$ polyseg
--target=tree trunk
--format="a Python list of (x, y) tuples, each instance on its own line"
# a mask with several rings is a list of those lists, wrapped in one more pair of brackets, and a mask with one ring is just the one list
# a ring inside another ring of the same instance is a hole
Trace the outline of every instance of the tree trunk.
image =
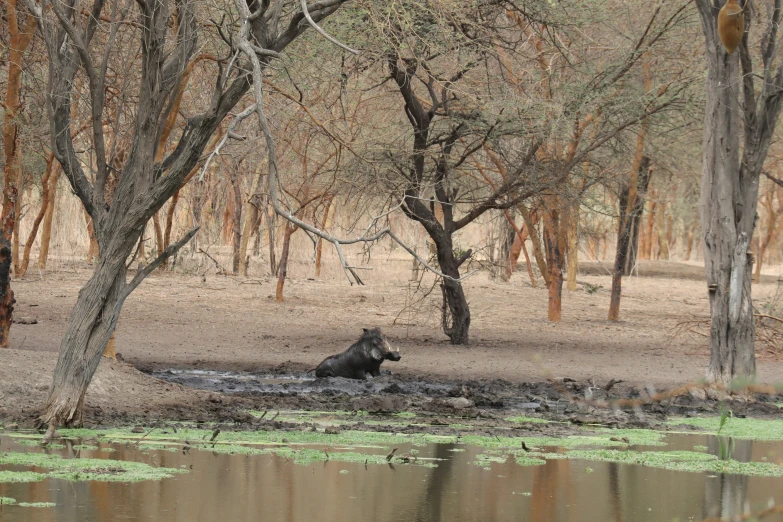
[(281, 257), (278, 272), (278, 279), (276, 289), (276, 302), (283, 302), (284, 298), (283, 294), (284, 286), (287, 275), (287, 267), (289, 256), (291, 236), (298, 228), (290, 222), (286, 221)]
[[(633, 191), (626, 185), (621, 193), (619, 203), (618, 236), (616, 254), (612, 277), (612, 284), (608, 320), (613, 321), (619, 321), (622, 278), (628, 265), (627, 260), (630, 253), (634, 227), (638, 225), (644, 204), (642, 195), (646, 190), (650, 179), (649, 160), (648, 156), (643, 156), (640, 161), (638, 175), (634, 177), (637, 184), (637, 189)], [(634, 201), (629, 201), (632, 193), (636, 193)]]
[(89, 246), (87, 256), (87, 262), (91, 263), (95, 260), (98, 255), (98, 244), (97, 240), (95, 236), (94, 226), (92, 220), (86, 212), (85, 209), (85, 217), (87, 224), (87, 228), (89, 240)]
[(666, 206), (665, 202), (659, 202), (657, 207), (656, 218), (657, 240), (658, 247), (656, 259), (669, 260), (669, 246), (667, 236), (667, 225)]
[(8, 25), (8, 72), (4, 105), (3, 143), (5, 156), (5, 165), (2, 212), (0, 216), (0, 347), (8, 347), (13, 308), (15, 301), (10, 282), (11, 260), (12, 254), (11, 245), (13, 233), (16, 227), (18, 207), (16, 203), (18, 192), (17, 182), (21, 172), (21, 156), (18, 150), (18, 127), (17, 116), (21, 106), (22, 65), (23, 56), (33, 37), (36, 25), (36, 19), (28, 14), (24, 27), (19, 26), (17, 0), (6, 0), (6, 17)]
[(164, 245), (163, 234), (158, 212), (153, 215), (153, 226), (155, 237), (157, 255), (161, 255), (165, 247)]
[(563, 274), (563, 257), (562, 238), (560, 232), (562, 227), (560, 211), (556, 205), (555, 197), (550, 205), (544, 212), (544, 236), (546, 248), (548, 276), (548, 321), (559, 322), (561, 318)]
[[(641, 250), (641, 258), (648, 260), (652, 259), (653, 230), (656, 211), (656, 201), (650, 200), (648, 207), (648, 212), (645, 230), (643, 246)], [(655, 197), (655, 194), (650, 196)]]
[(173, 221), (180, 195), (180, 189), (175, 192), (170, 201), (166, 213), (166, 217), (163, 241), (165, 249), (171, 244), (171, 236), (173, 229)]
[(685, 261), (689, 261), (692, 253), (694, 240), (694, 231), (697, 225), (693, 224), (694, 225), (689, 226), (687, 230), (686, 241), (686, 248), (684, 258)]
[(538, 232), (535, 227), (540, 219), (540, 212), (535, 211), (532, 217), (526, 206), (520, 205), (518, 207), (522, 215), (529, 233), (533, 249), (533, 253), (538, 267), (547, 287), (549, 286), (549, 273), (543, 250)]
[[(206, 180), (197, 180), (192, 186), (192, 201), (191, 206), (193, 215), (194, 227), (197, 227), (201, 225), (204, 202), (204, 193), (206, 182)], [(192, 252), (197, 252), (199, 247), (199, 239), (197, 235), (193, 241), (193, 247)]]
[[(759, 224), (759, 233), (757, 239), (757, 254), (755, 257), (755, 263), (753, 280), (754, 284), (760, 282), (761, 270), (765, 255), (770, 244), (775, 234), (778, 221), (783, 213), (783, 187), (778, 187), (772, 186), (765, 196), (764, 206), (767, 215), (766, 224), (766, 229)], [(776, 210), (773, 205), (774, 196), (776, 191), (780, 194), (779, 198), (781, 202), (780, 208)]]
[(17, 197), (14, 203), (15, 209), (14, 213), (16, 217), (14, 221), (12, 244), (13, 262), (13, 266), (14, 274), (18, 274), (21, 270), (20, 261), (21, 261), (20, 250), (20, 224), (22, 216), (23, 200), (25, 190), (24, 177), (24, 173), (21, 167), (21, 148), (17, 147), (18, 160), (20, 164), (17, 174), (18, 175), (16, 183), (17, 191)]
[[(625, 265), (623, 271), (623, 275), (630, 275), (636, 265), (639, 248), (639, 233), (646, 199), (646, 195), (652, 175), (652, 170), (649, 166), (650, 158), (644, 155), (639, 164), (640, 171), (637, 177), (637, 189), (634, 204), (625, 212), (630, 212), (631, 226)], [(643, 164), (646, 165), (646, 170), (641, 171)]]
[(8, 348), (11, 322), (15, 301), (14, 294), (10, 284), (10, 276), (12, 259), (10, 246), (4, 240), (0, 246), (0, 348)]
[(228, 197), (228, 190), (226, 190), (226, 194), (227, 194), (225, 207), (222, 216), (221, 234), (220, 235), (222, 243), (224, 244), (229, 242), (232, 235), (233, 228), (234, 204), (233, 197)]
[(256, 169), (255, 176), (248, 200), (245, 204), (245, 222), (243, 227), (241, 240), (239, 248), (240, 268), (240, 275), (247, 276), (247, 269), (249, 262), (247, 254), (248, 246), (250, 238), (258, 226), (261, 215), (260, 209), (262, 205), (263, 196), (260, 190), (262, 186), (263, 175), (262, 166), (265, 164), (261, 163)]
[(53, 383), (48, 402), (41, 416), (42, 420), (51, 425), (76, 425), (81, 420), (83, 399), (92, 377), (95, 372), (115, 327), (121, 305), (120, 298), (125, 285), (125, 260), (127, 256), (115, 255), (108, 258), (100, 255), (94, 274), (79, 293), (77, 302), (71, 313), (67, 330), (60, 347), (60, 354), (55, 370)]
[[(755, 375), (754, 326), (751, 290), (752, 256), (749, 251), (749, 244), (754, 232), (760, 173), (780, 111), (779, 84), (782, 80), (778, 72), (769, 70), (772, 60), (764, 60), (765, 74), (753, 73), (746, 35), (738, 51), (728, 55), (717, 35), (717, 9), (705, 0), (696, 0), (705, 36), (708, 70), (707, 76), (703, 150), (703, 171), (700, 202), (704, 257), (711, 316), (710, 341), (711, 355), (706, 380), (728, 385), (734, 377), (751, 377)], [(757, 100), (753, 83), (758, 75), (776, 86), (765, 85)], [(776, 55), (779, 41), (773, 40), (762, 45), (763, 51)], [(745, 142), (740, 162), (740, 129), (743, 125)], [(746, 31), (751, 17), (746, 16)], [(744, 99), (741, 108), (739, 101), (741, 95)], [(740, 77), (740, 57), (743, 70)], [(780, 20), (771, 20), (773, 26)]]
[(567, 243), (567, 290), (571, 291), (575, 291), (577, 287), (578, 257), (578, 237), (579, 215), (580, 207), (578, 202), (569, 205), (566, 227)]
[[(442, 325), (444, 333), (449, 337), (451, 344), (456, 345), (468, 344), (471, 318), (468, 302), (461, 282), (448, 279), (444, 279), (441, 284), (442, 298)], [(470, 256), (470, 251), (460, 261), (454, 258), (453, 248), (450, 236), (442, 235), (436, 243), (436, 250), (439, 267), (443, 273), (455, 279), (459, 279), (459, 264)]]
[[(327, 230), (329, 222), (329, 215), (332, 207), (333, 197), (332, 195), (328, 195), (325, 199), (324, 205), (325, 207), (324, 213), (321, 225), (321, 230)], [(321, 277), (322, 253), (323, 241), (319, 238), (316, 246), (315, 269), (315, 277)]]
[(53, 216), (56, 205), (57, 187), (62, 170), (59, 164), (55, 170), (54, 178), (49, 183), (49, 190), (48, 203), (43, 223), (41, 238), (41, 243), (38, 261), (38, 265), (41, 270), (45, 270), (46, 268), (51, 240), (51, 235)]
[(271, 207), (266, 211), (271, 210), (267, 216), (267, 226), (268, 246), (269, 252), (270, 274), (277, 274), (277, 265), (275, 253), (276, 248), (275, 246), (275, 242), (277, 226), (277, 214)]
[(238, 256), (240, 260), (240, 275), (247, 276), (248, 267), (250, 258), (247, 254), (249, 241), (257, 227), (260, 219), (260, 214), (257, 206), (248, 202), (245, 206), (245, 219), (242, 230)]
[(50, 180), (55, 163), (54, 155), (50, 154), (47, 161), (47, 167), (44, 175), (42, 179), (42, 198), (41, 207), (34, 221), (33, 226), (26, 242), (20, 268), (17, 273), (17, 277), (23, 277), (28, 269), (32, 246), (35, 241), (39, 227), (47, 212), (49, 206), (51, 193), (49, 186)]
[(526, 240), (529, 235), (530, 228), (525, 223), (521, 230), (517, 227), (509, 212), (505, 209), (504, 213), (515, 234), (514, 240), (509, 251), (506, 267), (506, 280), (510, 279), (516, 266), (520, 251), (524, 253), (528, 274), (533, 288), (537, 288), (537, 283), (534, 275), (532, 269), (531, 261), (525, 245)]
[(234, 170), (231, 176), (231, 181), (233, 189), (233, 194), (234, 206), (232, 220), (233, 234), (232, 255), (232, 271), (234, 275), (239, 274), (240, 269), (240, 265), (245, 265), (242, 261), (240, 248), (242, 240), (242, 225), (241, 221), (242, 213), (242, 202), (241, 183), (238, 172)]

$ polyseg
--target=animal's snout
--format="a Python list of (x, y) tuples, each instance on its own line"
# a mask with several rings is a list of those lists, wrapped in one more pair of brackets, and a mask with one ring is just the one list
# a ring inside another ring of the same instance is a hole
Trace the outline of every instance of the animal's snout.
[(402, 358), (398, 347), (392, 347), (388, 341), (385, 338), (383, 341), (386, 349), (386, 353), (385, 358), (392, 361), (398, 361)]

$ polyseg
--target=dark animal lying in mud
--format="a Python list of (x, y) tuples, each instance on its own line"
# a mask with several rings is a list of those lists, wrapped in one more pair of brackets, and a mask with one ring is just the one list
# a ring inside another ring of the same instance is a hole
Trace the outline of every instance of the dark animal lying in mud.
[(374, 377), (380, 376), (380, 365), (385, 360), (398, 361), (402, 358), (398, 349), (393, 349), (379, 328), (375, 328), (370, 330), (366, 329), (360, 339), (343, 353), (329, 357), (319, 364), (315, 371), (316, 377), (340, 377), (365, 380), (368, 374)]

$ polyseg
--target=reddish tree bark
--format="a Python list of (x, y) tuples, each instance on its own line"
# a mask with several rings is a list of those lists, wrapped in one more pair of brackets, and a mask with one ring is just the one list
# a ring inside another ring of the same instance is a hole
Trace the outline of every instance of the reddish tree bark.
[(54, 211), (56, 203), (57, 187), (62, 170), (58, 163), (58, 167), (54, 170), (54, 178), (50, 180), (48, 186), (48, 204), (46, 209), (41, 236), (41, 244), (39, 253), (38, 264), (39, 268), (43, 270), (46, 269), (51, 238), (51, 234)]
[(0, 219), (0, 347), (8, 347), (10, 329), (15, 300), (10, 281), (12, 254), (11, 244), (18, 211), (17, 204), (18, 190), (17, 183), (21, 173), (21, 159), (18, 149), (18, 127), (17, 118), (21, 103), (20, 97), (23, 56), (31, 41), (36, 27), (36, 19), (28, 15), (23, 28), (19, 26), (17, 7), (17, 0), (5, 1), (9, 35), (8, 77), (4, 107), (4, 119), (3, 138), (5, 157), (3, 200), (2, 212)]
[(25, 245), (21, 264), (17, 272), (17, 277), (23, 277), (28, 269), (31, 249), (37, 235), (40, 224), (45, 217), (49, 207), (51, 194), (49, 187), (50, 180), (53, 169), (59, 168), (55, 164), (54, 154), (50, 153), (47, 162), (47, 167), (44, 175), (42, 179), (42, 201), (40, 210), (35, 219), (31, 230)]

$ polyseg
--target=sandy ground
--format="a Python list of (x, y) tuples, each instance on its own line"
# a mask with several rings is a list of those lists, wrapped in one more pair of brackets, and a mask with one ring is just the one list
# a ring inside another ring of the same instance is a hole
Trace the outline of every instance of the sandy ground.
[[(602, 268), (587, 264), (578, 281), (603, 286), (596, 293), (564, 291), (562, 323), (549, 323), (546, 318), (547, 292), (542, 288), (532, 288), (524, 274), (516, 274), (510, 282), (492, 281), (486, 273), (475, 274), (466, 284), (472, 313), (471, 342), (469, 346), (451, 346), (440, 331), (440, 296), (437, 290), (423, 301), (403, 270), (398, 277), (375, 278), (366, 286), (350, 286), (343, 280), (292, 279), (287, 283), (284, 303), (274, 302), (274, 281), (270, 278), (246, 278), (158, 273), (150, 277), (127, 301), (117, 331), (117, 349), (127, 361), (139, 369), (186, 368), (262, 371), (282, 364), (297, 371), (313, 368), (326, 356), (343, 350), (359, 337), (362, 328), (380, 326), (404, 355), (400, 363), (387, 363), (385, 367), (401, 375), (459, 379), (500, 378), (515, 382), (538, 380), (550, 376), (601, 381), (617, 378), (631, 383), (669, 386), (702, 378), (708, 359), (706, 337), (678, 333), (680, 322), (709, 316), (704, 282), (695, 280), (693, 266), (674, 263), (653, 263), (645, 268), (656, 276), (629, 277), (625, 279), (620, 323), (607, 322), (609, 275), (600, 275)], [(18, 372), (9, 375), (8, 353), (21, 369), (26, 361), (46, 363), (42, 374), (27, 378), (18, 386), (44, 386), (80, 287), (90, 274), (90, 267), (83, 264), (53, 274), (31, 275), (15, 282), (17, 317), (35, 317), (38, 325), (13, 325), (11, 352), (0, 351), (2, 382), (17, 380)], [(760, 381), (783, 382), (783, 362), (764, 356), (757, 365)], [(755, 301), (762, 302), (776, 292), (775, 277), (767, 277), (754, 290)]]

